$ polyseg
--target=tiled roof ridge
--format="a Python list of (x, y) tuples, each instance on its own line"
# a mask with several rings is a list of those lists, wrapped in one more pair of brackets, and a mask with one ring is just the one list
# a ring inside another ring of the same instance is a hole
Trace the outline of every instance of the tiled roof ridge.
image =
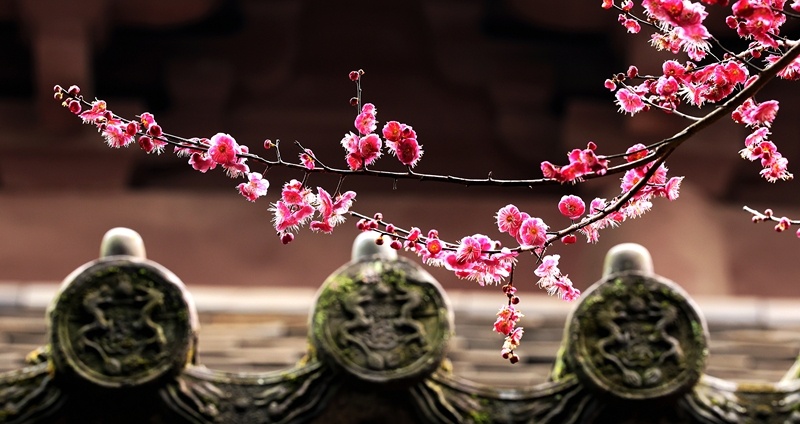
[[(199, 313), (225, 312), (246, 314), (251, 313), (266, 313), (307, 315), (313, 305), (316, 289), (305, 287), (209, 286), (187, 286)], [(750, 326), (771, 327), (775, 326), (800, 325), (800, 298), (776, 298), (721, 295), (711, 296), (706, 295), (693, 298), (707, 323), (727, 325), (746, 324)], [(59, 283), (51, 282), (0, 282), (0, 308), (43, 309), (47, 307), (59, 288)], [(456, 314), (479, 315), (494, 314), (504, 299), (499, 291), (495, 297), (489, 292), (492, 288), (487, 286), (486, 290), (448, 290), (447, 295)], [(573, 305), (555, 298), (532, 292), (522, 294), (526, 316), (556, 319), (567, 316)]]

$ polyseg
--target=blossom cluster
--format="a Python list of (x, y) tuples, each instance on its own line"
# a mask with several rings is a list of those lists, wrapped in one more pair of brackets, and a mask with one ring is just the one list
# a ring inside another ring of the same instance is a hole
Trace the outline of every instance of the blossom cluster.
[[(643, 0), (642, 5), (647, 16), (647, 22), (652, 21), (660, 31), (652, 35), (651, 42), (657, 49), (669, 51), (676, 54), (682, 51), (694, 60), (700, 60), (704, 58), (710, 48), (709, 40), (712, 36), (705, 26), (704, 21), (708, 15), (703, 5), (687, 0)], [(638, 33), (641, 29), (638, 20), (631, 17), (630, 12), (634, 5), (632, 0), (624, 0), (619, 7), (624, 13), (619, 16), (618, 21), (631, 33)], [(602, 7), (608, 9), (614, 6), (614, 0), (603, 0)], [(719, 1), (705, 0), (704, 3), (719, 3)]]
[(589, 142), (586, 149), (573, 149), (568, 155), (569, 165), (559, 166), (554, 165), (548, 161), (543, 161), (540, 166), (542, 172), (544, 177), (550, 179), (560, 182), (571, 182), (573, 183), (582, 181), (582, 177), (589, 173), (593, 173), (597, 175), (604, 175), (607, 170), (609, 162), (602, 156), (598, 156), (594, 153), (597, 147), (594, 142)]
[(576, 299), (580, 296), (581, 291), (574, 287), (572, 282), (567, 275), (562, 274), (558, 266), (560, 255), (547, 255), (542, 260), (540, 264), (533, 273), (540, 278), (536, 284), (552, 295), (557, 293), (561, 299), (568, 301), (572, 301)]
[(771, 125), (775, 118), (779, 108), (778, 102), (773, 100), (758, 103), (750, 97), (733, 111), (732, 117), (735, 122), (745, 125), (754, 129), (752, 133), (745, 138), (745, 147), (739, 151), (742, 157), (751, 161), (761, 160), (762, 169), (760, 175), (768, 181), (773, 182), (780, 180), (789, 180), (794, 177), (787, 169), (788, 161), (778, 150), (776, 145), (769, 139)]
[[(695, 106), (701, 106), (707, 103), (716, 103), (728, 97), (738, 88), (742, 87), (747, 80), (749, 74), (747, 69), (741, 61), (734, 59), (729, 59), (722, 62), (701, 66), (691, 62), (683, 64), (675, 60), (664, 61), (659, 77), (652, 76), (646, 77), (640, 75), (637, 67), (631, 66), (625, 74), (619, 74), (605, 81), (606, 88), (616, 91), (616, 99), (620, 112), (634, 114), (648, 110), (651, 105), (668, 112), (675, 112), (682, 101)], [(624, 81), (640, 77), (644, 81), (637, 85), (629, 85)], [(623, 85), (617, 90), (618, 84)]]
[[(356, 192), (350, 191), (336, 195), (334, 199), (327, 191), (318, 186), (316, 195), (300, 181), (294, 179), (284, 184), (281, 193), (281, 199), (271, 205), (270, 209), (274, 216), (273, 223), (276, 231), (284, 244), (291, 242), (294, 238), (294, 233), (301, 227), (310, 221), (309, 228), (313, 231), (327, 233), (331, 233), (334, 227), (345, 220), (345, 215), (349, 210), (356, 196)], [(316, 211), (320, 219), (311, 220)]]
[[(56, 100), (63, 100), (63, 105), (81, 118), (84, 123), (95, 125), (108, 145), (113, 148), (128, 147), (136, 139), (141, 149), (148, 153), (162, 153), (167, 145), (172, 145), (175, 155), (187, 157), (190, 166), (203, 174), (220, 166), (230, 178), (246, 178), (246, 182), (239, 183), (236, 188), (243, 197), (252, 203), (266, 195), (270, 184), (263, 173), (251, 171), (247, 161), (252, 156), (248, 147), (240, 144), (229, 134), (218, 133), (209, 138), (182, 139), (170, 136), (164, 132), (151, 113), (142, 113), (137, 120), (127, 120), (114, 114), (103, 100), (96, 100), (88, 104), (89, 109), (84, 111), (81, 103), (80, 90), (76, 85), (66, 90), (57, 85), (54, 89)], [(312, 231), (330, 233), (335, 226), (343, 222), (356, 196), (355, 192), (349, 191), (333, 196), (318, 186), (316, 194), (298, 180), (292, 180), (283, 185), (281, 199), (271, 205), (270, 210), (273, 214), (273, 223), (280, 239), (285, 245), (294, 239), (293, 233), (308, 222)], [(305, 169), (314, 170), (313, 152), (306, 148), (300, 157)], [(264, 147), (269, 149), (274, 146), (268, 139)]]
[(524, 315), (514, 306), (519, 302), (519, 298), (516, 294), (516, 288), (510, 284), (503, 286), (503, 290), (509, 299), (508, 303), (502, 306), (497, 314), (497, 318), (493, 326), (493, 331), (497, 332), (505, 336), (505, 340), (501, 349), (501, 355), (504, 359), (508, 359), (512, 364), (519, 362), (519, 356), (514, 352), (519, 346), (524, 332), (523, 327), (516, 327), (519, 321)]
[[(597, 242), (599, 237), (599, 230), (610, 227), (614, 227), (629, 219), (638, 218), (652, 208), (652, 199), (659, 197), (665, 197), (670, 200), (675, 200), (679, 197), (680, 186), (684, 177), (667, 177), (668, 168), (662, 163), (657, 165), (653, 162), (646, 162), (625, 172), (620, 183), (621, 196), (626, 194), (630, 197), (625, 202), (619, 202), (617, 198), (611, 201), (604, 198), (595, 198), (590, 202), (589, 211), (589, 218), (593, 221), (579, 230), (586, 235), (588, 242)], [(647, 156), (651, 153), (643, 144), (636, 144), (628, 149), (625, 158), (631, 164)], [(606, 213), (613, 203), (619, 204), (614, 212)]]
[[(346, 160), (350, 169), (354, 171), (364, 169), (372, 164), (382, 155), (383, 141), (375, 132), (377, 128), (377, 109), (373, 103), (365, 103), (361, 108), (354, 121), (354, 125), (359, 134), (349, 132), (342, 138), (341, 143), (346, 152)], [(410, 168), (416, 167), (423, 153), (421, 146), (418, 142), (416, 133), (411, 126), (395, 121), (390, 121), (385, 124), (381, 132), (386, 141), (385, 146), (402, 164)], [(359, 94), (360, 92), (360, 76), (364, 73), (360, 71), (352, 71), (349, 78), (359, 84)], [(360, 104), (360, 98), (355, 98), (356, 105)]]
[[(646, 17), (652, 21), (657, 30), (652, 41), (656, 47), (676, 52), (683, 48), (692, 60), (682, 64), (675, 60), (665, 61), (659, 76), (641, 76), (637, 68), (632, 66), (626, 74), (619, 74), (605, 81), (606, 88), (616, 91), (616, 101), (621, 112), (635, 114), (656, 107), (670, 113), (676, 113), (682, 101), (697, 106), (726, 100), (739, 89), (746, 88), (759, 77), (749, 75), (748, 67), (753, 68), (755, 60), (762, 59), (767, 64), (774, 64), (782, 55), (773, 53), (793, 45), (780, 35), (781, 26), (786, 22), (785, 0), (740, 0), (732, 4), (730, 14), (724, 21), (741, 38), (751, 42), (746, 50), (738, 55), (726, 53), (722, 60), (701, 65), (698, 61), (706, 57), (710, 36), (703, 23), (708, 14), (704, 5), (687, 0), (643, 0), (642, 4)], [(760, 160), (762, 167), (760, 175), (770, 182), (792, 179), (792, 175), (788, 170), (788, 161), (768, 138), (770, 126), (778, 110), (778, 102), (774, 100), (758, 102), (751, 97), (747, 99), (732, 112), (733, 120), (754, 130), (745, 140), (745, 148), (740, 151), (742, 157), (751, 161)], [(602, 3), (604, 8), (615, 7), (622, 11), (619, 20), (631, 32), (638, 32), (640, 19), (633, 15), (633, 1), (627, 0), (616, 6), (613, 0), (607, 0)], [(796, 59), (776, 74), (782, 79), (800, 79), (800, 62)], [(707, 5), (727, 5), (727, 1), (704, 0)], [(800, 10), (800, 2), (794, 1), (789, 7), (795, 11)], [(641, 77), (642, 83), (632, 84), (625, 81)]]
[[(748, 207), (744, 207), (745, 210), (752, 214), (752, 222), (756, 223), (765, 222), (776, 222), (774, 229), (777, 232), (785, 232), (793, 225), (800, 225), (800, 220), (793, 220), (785, 216), (778, 217), (773, 213), (772, 209), (767, 208), (762, 212), (757, 211)], [(794, 234), (800, 239), (800, 228)]]
[[(442, 267), (452, 272), (458, 278), (475, 281), (482, 286), (489, 284), (496, 284), (511, 276), (516, 263), (519, 252), (506, 247), (502, 247), (501, 243), (483, 234), (476, 234), (464, 237), (458, 242), (447, 242), (440, 239), (438, 230), (432, 229), (427, 232), (427, 236), (423, 236), (419, 228), (413, 227), (409, 230), (403, 230), (390, 223), (382, 222), (382, 214), (377, 214), (372, 218), (362, 218), (356, 226), (363, 231), (377, 230), (383, 234), (376, 241), (380, 244), (384, 243), (384, 237), (391, 238), (390, 246), (397, 250), (403, 249), (419, 256), (423, 262), (430, 266)], [(378, 230), (381, 226), (385, 230)]]

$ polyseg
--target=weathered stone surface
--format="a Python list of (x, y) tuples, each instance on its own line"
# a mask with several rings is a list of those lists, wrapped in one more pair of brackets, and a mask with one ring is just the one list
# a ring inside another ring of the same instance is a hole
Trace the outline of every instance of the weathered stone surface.
[(426, 272), (406, 259), (385, 260), (377, 259), (365, 259), (347, 265), (331, 275), (321, 288), (311, 319), (310, 337), (319, 354), (328, 358), (351, 374), (367, 381), (387, 383), (423, 378), (442, 362), (452, 336), (453, 318), (447, 301), (437, 282)]
[(67, 375), (72, 373), (99, 386), (118, 387), (136, 386), (162, 377), (166, 374), (177, 374), (191, 361), (196, 335), (197, 317), (180, 281), (160, 265), (140, 259), (116, 256), (92, 262), (80, 268), (68, 277), (48, 313), (49, 325), (49, 343), (56, 372)]

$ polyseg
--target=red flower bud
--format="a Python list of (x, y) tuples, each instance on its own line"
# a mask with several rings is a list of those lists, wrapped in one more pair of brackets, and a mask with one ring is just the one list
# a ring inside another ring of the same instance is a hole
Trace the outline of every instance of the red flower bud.
[(162, 130), (160, 126), (156, 124), (149, 126), (147, 133), (151, 136), (154, 137), (160, 137), (162, 134)]
[(69, 101), (67, 106), (70, 112), (71, 112), (75, 114), (79, 114), (81, 111), (81, 106), (79, 101), (73, 99)]
[(139, 128), (138, 123), (137, 123), (133, 121), (127, 124), (125, 129), (127, 134), (131, 136), (135, 135), (138, 132)]
[(143, 136), (139, 137), (138, 142), (139, 146), (147, 153), (149, 153), (153, 151), (154, 147), (154, 145), (151, 138), (147, 136)]

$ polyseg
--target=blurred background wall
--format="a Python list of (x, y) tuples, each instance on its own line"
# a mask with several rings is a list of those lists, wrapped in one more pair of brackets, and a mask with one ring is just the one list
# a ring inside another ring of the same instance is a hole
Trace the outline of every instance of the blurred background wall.
[[(356, 89), (346, 76), (353, 69), (364, 68), (364, 100), (376, 104), (380, 123), (395, 119), (413, 125), (426, 152), (417, 170), (471, 177), (538, 178), (541, 160), (564, 164), (567, 151), (596, 141), (602, 153), (618, 153), (636, 142), (650, 143), (678, 131), (685, 122), (656, 112), (631, 118), (620, 115), (602, 81), (635, 62), (643, 73), (658, 73), (664, 57), (649, 47), (645, 36), (626, 37), (614, 14), (586, 1), (455, 0), (356, 2), (263, 0), (0, 0), (0, 282), (59, 281), (77, 266), (96, 257), (102, 233), (114, 226), (129, 226), (144, 235), (149, 257), (175, 271), (188, 285), (315, 286), (349, 258), (351, 241), (356, 235), (353, 219), (330, 236), (302, 232), (292, 244), (283, 247), (274, 233), (267, 210), (285, 180), (303, 175), (276, 169), (267, 174), (273, 185), (269, 196), (251, 205), (235, 191), (236, 182), (217, 172), (203, 176), (172, 154), (146, 155), (136, 147), (109, 150), (99, 135), (52, 100), (52, 85), (80, 84), (86, 97), (106, 99), (114, 112), (130, 117), (149, 110), (167, 132), (188, 137), (228, 133), (260, 155), (264, 138), (284, 140), (284, 157), (297, 157), (290, 143), (297, 139), (330, 165), (344, 166), (340, 138), (352, 129), (355, 110), (347, 104)], [(617, 229), (603, 231), (598, 245), (555, 246), (549, 252), (562, 254), (562, 268), (582, 290), (600, 277), (602, 257), (612, 245), (630, 240), (645, 245), (653, 254), (657, 272), (680, 283), (692, 294), (800, 296), (798, 242), (794, 234), (775, 234), (768, 225), (753, 225), (741, 206), (772, 207), (777, 214), (800, 217), (800, 203), (796, 183), (769, 184), (758, 177), (759, 167), (738, 157), (746, 133), (726, 118), (682, 147), (668, 162), (672, 175), (686, 175), (679, 201), (656, 200), (654, 211)], [(539, 187), (529, 190), (485, 189), (403, 181), (347, 179), (345, 188), (359, 191), (355, 209), (366, 214), (382, 211), (387, 219), (402, 227), (438, 228), (442, 237), (453, 240), (478, 232), (497, 237), (493, 214), (510, 202), (560, 229), (568, 222), (557, 213), (556, 202), (564, 194), (611, 197), (618, 193), (617, 177), (578, 186)], [(791, 164), (799, 162), (800, 87), (776, 82), (758, 96), (762, 101), (780, 93), (781, 108), (772, 136)], [(516, 285), (534, 290), (533, 258), (523, 257)], [(446, 288), (479, 288), (446, 272), (431, 270)], [(308, 184), (334, 190), (337, 178), (314, 174)], [(725, 30), (723, 10), (708, 17), (711, 29)]]

